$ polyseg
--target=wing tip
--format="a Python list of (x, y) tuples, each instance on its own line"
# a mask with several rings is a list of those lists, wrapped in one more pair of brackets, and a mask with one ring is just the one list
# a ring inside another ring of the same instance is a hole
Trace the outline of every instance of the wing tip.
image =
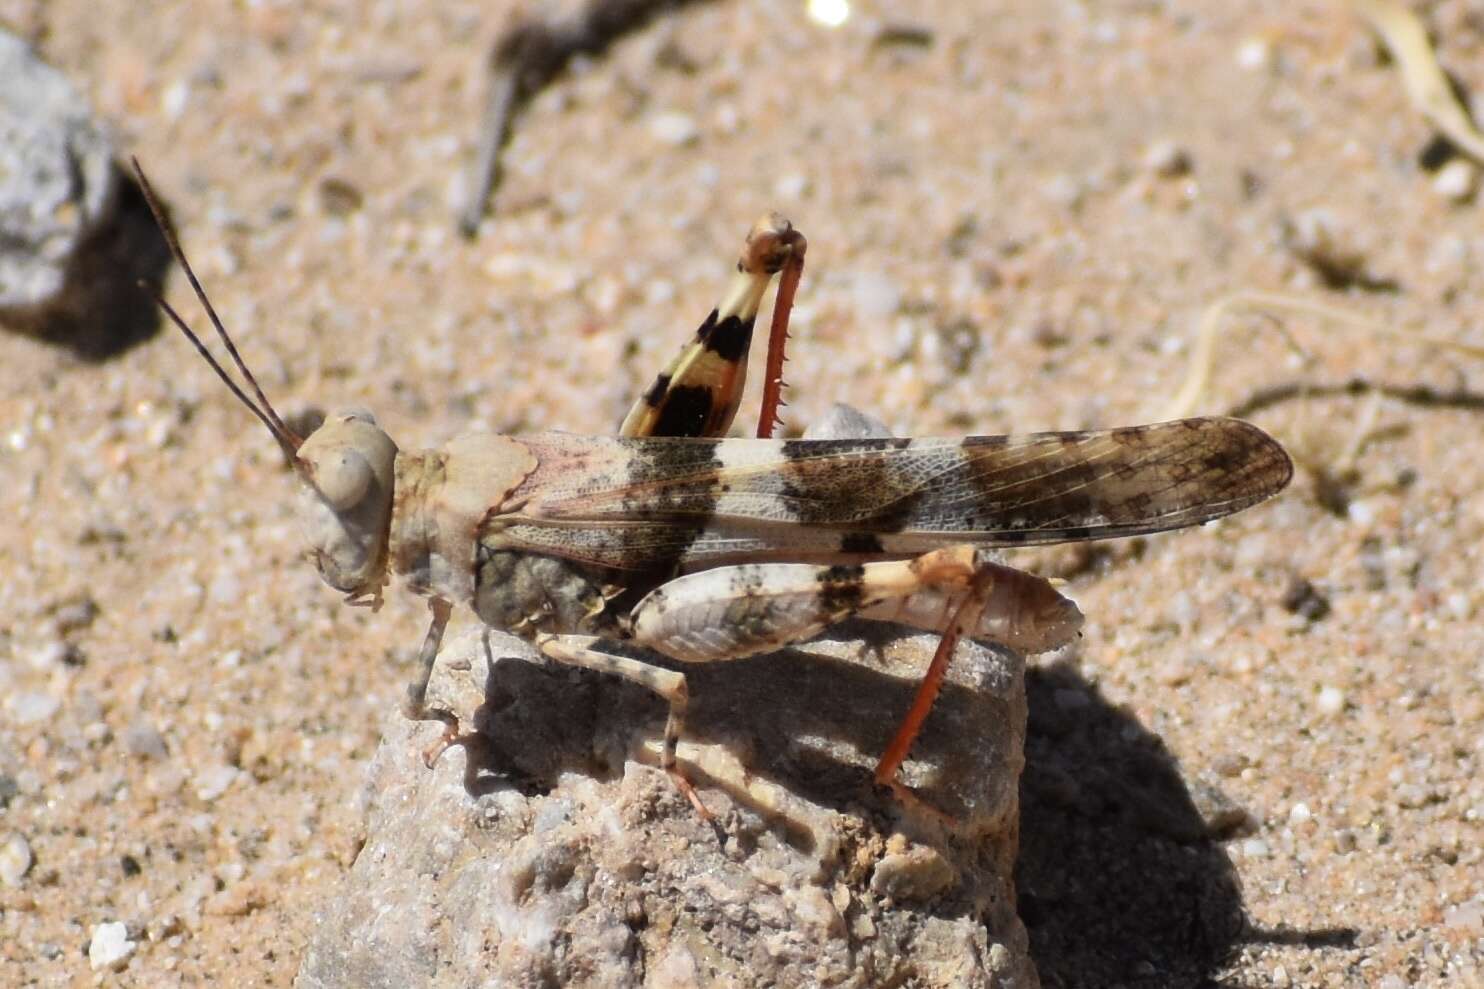
[(1242, 436), (1240, 453), (1247, 465), (1246, 469), (1249, 474), (1260, 481), (1261, 494), (1257, 501), (1265, 500), (1283, 491), (1293, 479), (1295, 466), (1291, 456), (1281, 442), (1260, 427), (1246, 420), (1233, 417), (1212, 417), (1211, 421), (1218, 422), (1234, 436)]

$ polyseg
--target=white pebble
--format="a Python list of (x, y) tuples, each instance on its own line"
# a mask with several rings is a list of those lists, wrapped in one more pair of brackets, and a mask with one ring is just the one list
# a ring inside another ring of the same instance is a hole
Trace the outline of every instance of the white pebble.
[(1298, 802), (1291, 807), (1288, 817), (1291, 824), (1297, 825), (1305, 823), (1311, 820), (1313, 815), (1311, 810), (1306, 803)]
[(1433, 190), (1439, 195), (1455, 203), (1464, 203), (1471, 199), (1477, 190), (1478, 174), (1476, 166), (1466, 159), (1454, 158), (1438, 171), (1432, 182)]
[(242, 592), (241, 582), (236, 575), (229, 571), (218, 574), (212, 581), (208, 592), (212, 603), (220, 605), (231, 605), (239, 603)]
[(220, 797), (232, 784), (240, 773), (237, 768), (229, 765), (224, 765), (205, 770), (195, 777), (195, 793), (199, 799), (210, 802)]
[(1337, 714), (1344, 709), (1346, 702), (1345, 694), (1340, 688), (1333, 686), (1324, 686), (1318, 693), (1315, 704), (1316, 709), (1322, 714), (1329, 715)]
[(1350, 521), (1362, 526), (1368, 526), (1374, 523), (1376, 516), (1375, 508), (1370, 502), (1357, 499), (1348, 505), (1347, 514)]
[(851, 289), (852, 302), (859, 318), (870, 321), (893, 315), (899, 310), (901, 303), (901, 290), (893, 280), (883, 272), (859, 272), (853, 277)]
[(1484, 905), (1477, 901), (1473, 901), (1448, 907), (1444, 912), (1443, 923), (1447, 928), (1468, 932), (1470, 936), (1476, 937), (1484, 935)]
[(155, 726), (144, 720), (138, 720), (125, 731), (124, 738), (125, 747), (131, 755), (154, 759), (164, 758), (167, 754), (167, 748), (163, 737)]
[(19, 833), (12, 833), (0, 847), (0, 882), (7, 886), (14, 887), (19, 886), (34, 862), (28, 841)]
[(658, 113), (649, 121), (649, 128), (652, 136), (665, 143), (675, 145), (683, 145), (695, 142), (699, 136), (699, 130), (693, 118), (685, 114), (671, 111)]
[(654, 306), (663, 306), (673, 301), (676, 293), (674, 283), (665, 278), (655, 278), (646, 282), (644, 286), (645, 303)]
[(1178, 590), (1168, 599), (1167, 612), (1169, 619), (1183, 629), (1192, 627), (1199, 616), (1199, 608), (1193, 596), (1187, 590)]
[(10, 699), (9, 704), (12, 719), (19, 725), (28, 725), (44, 722), (52, 718), (60, 708), (60, 700), (45, 693), (35, 692), (23, 692), (15, 695)]
[(56, 668), (65, 664), (71, 655), (75, 655), (75, 650), (64, 640), (53, 640), (38, 648), (30, 657), (30, 664), (34, 669), (43, 670)]
[(191, 84), (185, 80), (177, 80), (166, 87), (161, 96), (161, 108), (166, 117), (172, 121), (179, 120), (186, 110), (191, 94)]
[(1042, 183), (1041, 190), (1044, 197), (1053, 204), (1064, 209), (1074, 210), (1081, 204), (1085, 191), (1083, 184), (1074, 177), (1066, 174), (1058, 174)]
[(95, 971), (106, 969), (122, 969), (137, 947), (136, 943), (129, 940), (126, 924), (119, 922), (107, 922), (94, 926), (91, 940), (88, 949), (89, 965)]
[(798, 173), (790, 173), (779, 177), (774, 184), (774, 194), (778, 199), (788, 201), (800, 199), (808, 190), (810, 186), (808, 176)]
[(832, 28), (839, 27), (850, 17), (851, 10), (848, 0), (808, 0), (806, 7), (806, 14), (810, 19), (823, 26)]
[(1269, 845), (1263, 840), (1258, 838), (1249, 838), (1242, 842), (1241, 847), (1243, 857), (1257, 859), (1266, 858), (1270, 853)]
[(1246, 40), (1238, 47), (1236, 55), (1236, 64), (1245, 71), (1259, 71), (1268, 68), (1272, 61), (1272, 47), (1266, 39), (1254, 37)]

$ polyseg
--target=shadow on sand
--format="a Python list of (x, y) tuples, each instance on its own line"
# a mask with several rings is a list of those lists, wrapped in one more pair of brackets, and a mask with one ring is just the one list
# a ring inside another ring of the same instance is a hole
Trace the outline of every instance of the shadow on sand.
[(1025, 768), (1021, 785), (1021, 844), (1016, 876), (1020, 915), (1027, 928), (1034, 959), (1045, 987), (1140, 987), (1174, 989), (1218, 984), (1223, 970), (1243, 943), (1280, 943), (1319, 948), (1343, 948), (1354, 944), (1354, 930), (1261, 932), (1246, 923), (1238, 877), (1222, 845), (1210, 835), (1174, 759), (1162, 742), (1129, 714), (1116, 708), (1069, 666), (1057, 665), (1027, 670), (1029, 718)]

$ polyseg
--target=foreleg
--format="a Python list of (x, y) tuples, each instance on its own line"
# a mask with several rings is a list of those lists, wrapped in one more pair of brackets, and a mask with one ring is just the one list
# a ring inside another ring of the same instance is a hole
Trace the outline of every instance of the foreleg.
[(459, 738), (459, 722), (457, 716), (447, 710), (429, 708), (426, 702), (427, 690), (443, 635), (451, 615), (451, 603), (444, 599), (435, 597), (429, 600), (431, 621), (419, 654), (417, 679), (408, 685), (403, 705), (403, 714), (411, 720), (435, 720), (444, 723), (444, 731), (439, 741), (424, 753), (425, 763), (431, 768), (445, 750)]
[(592, 648), (603, 639), (592, 636), (543, 634), (536, 637), (536, 644), (543, 654), (556, 661), (622, 677), (649, 689), (666, 700), (669, 706), (660, 764), (703, 819), (712, 820), (712, 816), (703, 804), (693, 786), (678, 769), (676, 757), (679, 739), (683, 731), (688, 699), (688, 686), (683, 674)]

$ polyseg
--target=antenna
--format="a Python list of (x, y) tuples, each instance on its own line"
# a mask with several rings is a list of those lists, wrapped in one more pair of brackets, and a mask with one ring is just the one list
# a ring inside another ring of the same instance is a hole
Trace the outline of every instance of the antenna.
[(140, 283), (231, 391), (268, 429), (297, 470), (302, 470), (297, 451), (303, 440), (283, 422), (243, 360), (196, 276), (162, 207), (137, 158), (131, 156), (131, 162), (148, 205), (173, 257), (180, 265), (218, 335), (225, 345), (235, 365), (252, 389), (258, 400), (254, 403), (211, 354), (198, 336), (155, 287), (144, 282)]

